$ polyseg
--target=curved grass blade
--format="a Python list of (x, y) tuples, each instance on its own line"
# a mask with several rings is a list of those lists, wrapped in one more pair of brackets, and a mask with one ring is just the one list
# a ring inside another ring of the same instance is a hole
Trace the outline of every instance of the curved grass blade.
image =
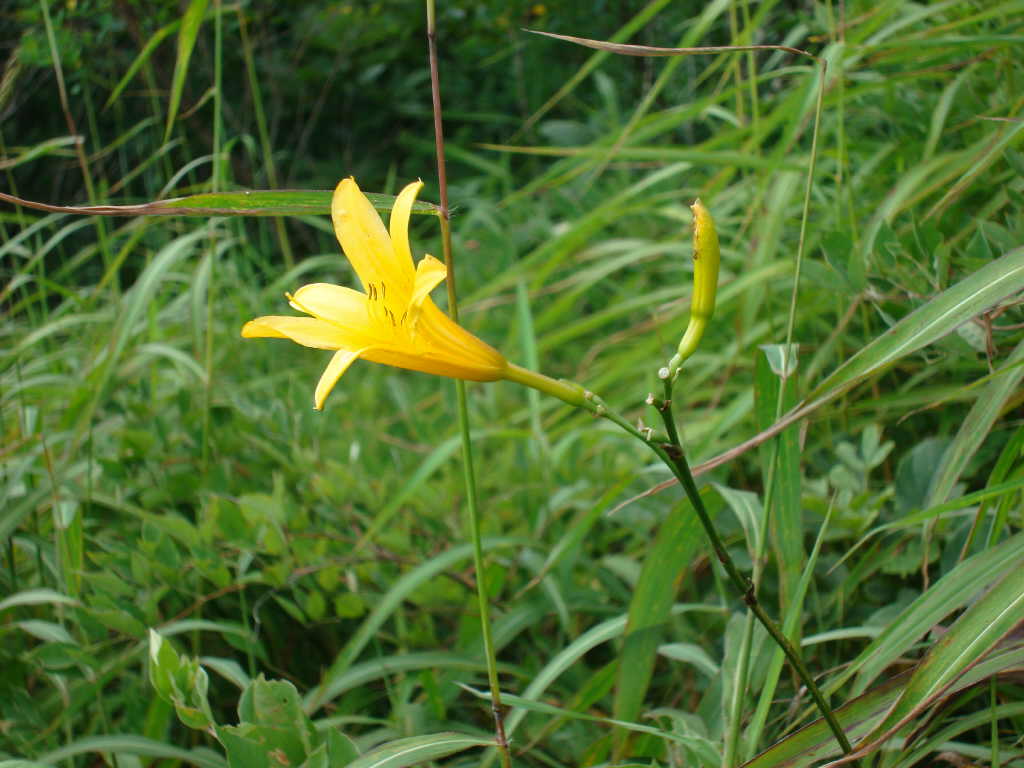
[(402, 768), (439, 759), (473, 747), (493, 746), (495, 740), (451, 732), (447, 732), (401, 739), (381, 745), (349, 763), (346, 768)]
[(180, 28), (182, 20), (177, 19), (157, 30), (148, 37), (144, 46), (115, 87), (104, 105), (103, 110), (108, 108), (113, 104), (161, 42)]
[[(513, 141), (531, 128), (534, 124), (580, 84), (610, 54), (606, 51), (599, 51), (590, 57), (578, 71), (571, 77), (539, 108), (528, 118), (513, 137)], [(640, 29), (668, 4), (671, 0), (654, 0), (642, 9), (612, 36), (612, 40), (618, 41), (627, 39)]]
[(8, 170), (46, 155), (55, 154), (69, 154), (63, 148), (75, 145), (82, 141), (82, 136), (61, 136), (41, 142), (22, 151), (17, 155), (5, 157), (0, 157), (0, 170)]
[(873, 641), (842, 672), (824, 688), (833, 693), (846, 681), (857, 674), (853, 695), (859, 694), (916, 641), (949, 614), (963, 606), (982, 589), (1005, 572), (1021, 572), (1024, 567), (1024, 533), (1020, 533), (994, 547), (968, 558), (936, 582), (909, 606)]
[[(819, 719), (781, 740), (745, 764), (740, 768), (800, 768), (820, 763), (824, 759), (837, 754), (834, 737), (823, 720)], [(913, 670), (909, 670), (891, 679), (884, 684), (848, 702), (836, 710), (837, 718), (853, 741), (868, 733), (882, 718), (897, 699), (913, 674)], [(1024, 663), (1024, 646), (1014, 645), (997, 651), (966, 672), (945, 694), (957, 693), (983, 680), (1007, 671), (1019, 671)]]
[[(0, 199), (13, 204), (48, 212), (87, 215), (121, 216), (234, 216), (329, 215), (333, 192), (329, 190), (244, 190), (231, 192), (207, 193), (131, 205), (60, 206), (26, 200), (0, 191)], [(378, 212), (390, 212), (394, 204), (395, 196), (369, 193), (367, 197)], [(438, 215), (439, 207), (433, 204), (416, 200), (412, 209), (413, 214)]]
[[(695, 553), (704, 540), (703, 531), (690, 503), (683, 501), (674, 506), (660, 526), (653, 546), (645, 557), (642, 570), (630, 603), (623, 648), (620, 653), (613, 707), (613, 719), (621, 721), (639, 720), (644, 698), (652, 678), (656, 656), (662, 640), (663, 628), (668, 619), (679, 585)], [(616, 728), (614, 735), (616, 761), (624, 758), (628, 733)]]
[(182, 19), (178, 37), (177, 55), (170, 93), (164, 141), (168, 141), (176, 118), (193, 49), (208, 6), (208, 0), (191, 0), (187, 9)]
[(607, 52), (637, 57), (669, 57), (689, 55), (766, 50), (783, 51), (812, 58), (817, 58), (803, 49), (779, 45), (748, 45), (726, 46), (684, 47), (679, 48), (624, 44), (559, 34), (530, 29), (526, 29), (527, 32), (552, 38)]
[(1024, 590), (1022, 586), (1022, 570), (1012, 566), (997, 585), (971, 606), (936, 643), (903, 686), (899, 698), (880, 723), (856, 747), (854, 752), (836, 761), (832, 765), (842, 765), (874, 752), (937, 699), (947, 694), (964, 673), (976, 665), (1024, 619)]
[[(308, 713), (314, 712), (340, 692), (338, 682), (349, 669), (375, 633), (409, 595), (423, 584), (460, 562), (472, 557), (472, 544), (463, 544), (425, 562), (400, 578), (383, 597), (337, 656), (318, 687), (311, 691), (304, 699), (303, 708)], [(525, 540), (507, 537), (486, 539), (482, 542), (484, 550), (528, 544)]]
[(986, 265), (921, 306), (862, 349), (821, 382), (809, 395), (799, 410), (808, 412), (837, 397), (872, 376), (884, 370), (901, 358), (938, 340), (969, 320), (1010, 295), (1024, 289), (1024, 247), (1019, 247)]
[(174, 760), (203, 768), (226, 768), (227, 764), (221, 756), (207, 749), (198, 748), (190, 750), (176, 747), (146, 737), (130, 734), (109, 735), (83, 738), (74, 741), (59, 749), (36, 758), (36, 762), (45, 765), (55, 765), (79, 755), (107, 753), (125, 753), (148, 757)]
[(933, 479), (925, 507), (934, 507), (946, 501), (955, 484), (994, 426), (1008, 400), (1018, 395), (1020, 383), (1024, 375), (1024, 341), (1022, 341), (1009, 356), (1000, 370), (980, 392), (974, 404), (964, 419), (956, 436), (946, 451)]

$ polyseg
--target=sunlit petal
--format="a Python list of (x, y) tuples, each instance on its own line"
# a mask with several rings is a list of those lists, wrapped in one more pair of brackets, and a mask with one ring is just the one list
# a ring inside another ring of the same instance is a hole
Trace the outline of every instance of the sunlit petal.
[(390, 216), (389, 227), (390, 236), (396, 257), (402, 260), (407, 260), (412, 264), (412, 255), (408, 235), (408, 229), (412, 206), (419, 192), (423, 186), (423, 182), (418, 180), (407, 185), (399, 194), (396, 199)]
[(319, 380), (315, 390), (314, 399), (314, 408), (320, 411), (326, 398), (340, 378), (351, 364), (360, 357), (361, 351), (356, 351), (341, 349), (334, 354)]
[(298, 310), (330, 322), (349, 327), (367, 326), (369, 319), (367, 295), (346, 287), (325, 283), (314, 283), (300, 287), (291, 298), (291, 305)]
[(268, 337), (273, 338), (288, 338), (304, 346), (322, 349), (338, 349), (346, 345), (337, 327), (324, 321), (315, 318), (282, 316), (264, 316), (248, 322), (243, 326), (241, 336), (248, 338)]
[(413, 290), (409, 300), (410, 307), (418, 308), (433, 289), (444, 280), (447, 274), (446, 265), (431, 255), (427, 254), (417, 265)]
[(332, 219), (338, 240), (367, 292), (372, 285), (386, 284), (396, 300), (403, 300), (411, 291), (414, 271), (411, 259), (396, 254), (389, 236), (377, 212), (351, 177), (339, 182), (332, 199)]

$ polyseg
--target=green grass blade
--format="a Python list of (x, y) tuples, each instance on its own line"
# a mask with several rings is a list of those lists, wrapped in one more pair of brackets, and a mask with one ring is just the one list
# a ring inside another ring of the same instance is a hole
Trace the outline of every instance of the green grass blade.
[(192, 0), (182, 19), (178, 37), (177, 55), (169, 98), (167, 119), (164, 138), (165, 142), (169, 140), (180, 104), (192, 52), (208, 6), (208, 0)]
[(1024, 341), (1021, 341), (1008, 358), (1000, 371), (978, 394), (976, 401), (964, 419), (956, 436), (944, 454), (940, 465), (933, 478), (926, 507), (936, 506), (946, 501), (955, 484), (994, 426), (1009, 399), (1019, 394), (1019, 386), (1024, 374)]
[(855, 354), (813, 389), (798, 412), (809, 412), (839, 396), (870, 377), (884, 370), (901, 358), (933, 343), (1006, 297), (1024, 289), (1024, 247), (1019, 247), (986, 265), (921, 306)]
[[(819, 719), (783, 739), (742, 766), (742, 768), (780, 768), (784, 766), (795, 768), (820, 764), (823, 759), (838, 754), (834, 739), (825, 722)], [(836, 716), (854, 742), (868, 733), (881, 719), (898, 698), (914, 671), (907, 671), (840, 707), (836, 712)], [(969, 670), (946, 692), (951, 694), (960, 691), (1007, 670), (1015, 669), (1024, 663), (1024, 647), (1017, 645), (998, 650)]]
[(935, 583), (900, 614), (879, 637), (872, 642), (844, 671), (841, 675), (826, 686), (826, 690), (833, 691), (856, 674), (857, 680), (853, 687), (853, 695), (859, 694), (908, 648), (947, 615), (964, 605), (989, 583), (1005, 572), (1024, 568), (1024, 533), (1020, 533), (990, 549), (968, 558)]
[[(518, 136), (527, 131), (544, 115), (570, 93), (592, 72), (597, 68), (602, 61), (611, 54), (607, 51), (600, 50), (590, 56), (581, 68), (571, 77), (539, 108), (528, 118), (515, 135)], [(628, 39), (656, 15), (671, 0), (653, 0), (624, 25), (610, 38), (610, 42), (621, 42)], [(723, 0), (718, 0), (719, 4), (723, 4)]]
[(861, 756), (873, 751), (941, 696), (968, 670), (997, 645), (1019, 622), (1024, 621), (1024, 593), (1021, 568), (1011, 566), (998, 584), (969, 608), (937, 642), (901, 689), (901, 695), (884, 719), (857, 747), (855, 754)]
[[(612, 717), (621, 721), (638, 721), (651, 679), (658, 648), (662, 641), (662, 628), (667, 621), (681, 580), (699, 546), (704, 540), (700, 524), (689, 502), (680, 502), (674, 506), (659, 527), (654, 544), (646, 555), (641, 573), (631, 600), (623, 647), (620, 653)], [(615, 760), (622, 759), (627, 745), (627, 731), (615, 729)]]
[(182, 20), (178, 19), (155, 31), (147, 40), (144, 46), (113, 90), (103, 108), (107, 109), (116, 101), (127, 86), (163, 40), (180, 28)]
[(221, 756), (207, 749), (200, 748), (189, 750), (176, 747), (141, 736), (129, 734), (114, 734), (103, 736), (87, 737), (76, 740), (59, 749), (37, 758), (36, 762), (45, 765), (54, 765), (80, 755), (100, 755), (104, 753), (126, 753), (146, 757), (176, 760), (202, 768), (226, 768), (227, 764)]
[(473, 747), (494, 746), (494, 740), (450, 732), (401, 739), (381, 745), (349, 763), (346, 768), (402, 768), (439, 759)]
[[(14, 204), (55, 213), (116, 216), (232, 216), (329, 215), (333, 192), (329, 190), (247, 190), (232, 192), (208, 193), (132, 205), (61, 206), (24, 200), (0, 191), (0, 199)], [(394, 204), (395, 196), (370, 193), (366, 195), (378, 212), (390, 212)], [(438, 215), (438, 206), (417, 200), (412, 209), (413, 214)]]
[(147, 267), (131, 290), (124, 295), (116, 326), (111, 333), (104, 358), (98, 367), (90, 373), (91, 384), (87, 406), (81, 412), (77, 426), (77, 438), (81, 437), (88, 428), (97, 405), (100, 401), (131, 336), (138, 331), (136, 326), (144, 311), (149, 305), (158, 287), (179, 262), (193, 253), (198, 244), (207, 236), (207, 228), (203, 227), (174, 240), (162, 249)]
[[(422, 585), (458, 563), (471, 557), (473, 552), (472, 544), (463, 544), (425, 562), (397, 580), (388, 592), (383, 595), (373, 610), (345, 645), (323, 677), (321, 684), (305, 697), (304, 708), (307, 713), (313, 713), (331, 698), (329, 694), (335, 689), (337, 680), (348, 670), (376, 632), (409, 595)], [(483, 541), (484, 550), (526, 544), (522, 540), (510, 538), (491, 538)]]
[(1001, 137), (982, 148), (974, 162), (929, 211), (926, 215), (926, 219), (936, 214), (941, 214), (954, 200), (963, 195), (967, 188), (997, 161), (1004, 157), (1005, 151), (1016, 143), (1022, 136), (1024, 129), (1024, 123), (1017, 123)]

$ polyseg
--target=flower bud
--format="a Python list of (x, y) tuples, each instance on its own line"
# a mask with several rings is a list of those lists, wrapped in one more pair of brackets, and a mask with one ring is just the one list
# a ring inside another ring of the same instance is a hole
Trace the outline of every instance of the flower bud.
[(706, 207), (698, 199), (690, 206), (693, 213), (693, 238), (694, 284), (691, 301), (689, 322), (675, 354), (669, 362), (668, 368), (671, 379), (676, 377), (682, 364), (696, 349), (714, 310), (719, 273), (720, 253), (718, 237), (714, 222)]

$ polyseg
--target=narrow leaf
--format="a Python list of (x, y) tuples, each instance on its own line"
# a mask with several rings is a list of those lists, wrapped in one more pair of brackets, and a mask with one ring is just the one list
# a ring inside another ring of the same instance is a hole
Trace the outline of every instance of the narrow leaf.
[(387, 743), (376, 748), (348, 764), (347, 768), (402, 768), (439, 759), (473, 747), (494, 746), (494, 740), (451, 732), (406, 738)]
[(176, 118), (188, 70), (188, 66), (203, 19), (208, 5), (208, 0), (192, 0), (182, 19), (178, 38), (177, 57), (171, 87), (164, 141), (168, 141)]
[[(331, 190), (244, 190), (231, 192), (208, 193), (131, 205), (109, 205), (63, 206), (29, 201), (0, 191), (0, 199), (12, 204), (48, 212), (87, 215), (124, 216), (232, 216), (329, 215), (332, 195)], [(395, 196), (367, 193), (367, 196), (374, 208), (381, 212), (389, 212), (393, 207)], [(435, 204), (418, 201), (413, 204), (412, 213), (438, 215), (439, 209)]]

